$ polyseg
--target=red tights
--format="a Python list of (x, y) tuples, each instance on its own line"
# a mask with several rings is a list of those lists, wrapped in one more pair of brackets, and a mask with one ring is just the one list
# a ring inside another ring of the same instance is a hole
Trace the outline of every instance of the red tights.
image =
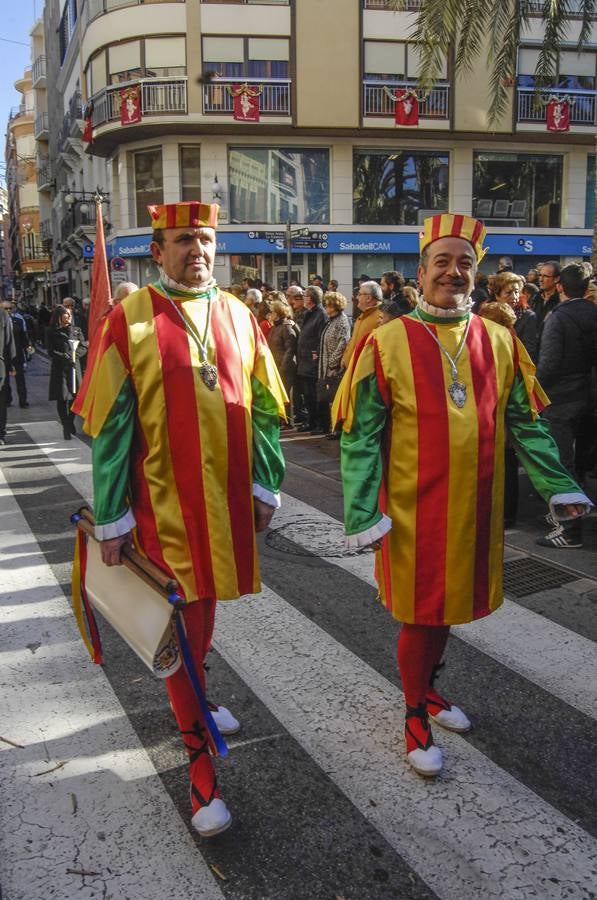
[[(183, 664), (178, 671), (165, 681), (176, 720), (189, 754), (192, 808), (193, 814), (201, 807), (209, 804), (213, 798), (219, 796), (214, 767), (209, 753), (204, 720), (194, 691)], [(193, 602), (186, 607), (183, 614), (188, 639), (197, 673), (205, 692), (205, 678), (204, 661), (210, 646), (214, 627), (216, 600), (202, 600)]]
[(398, 638), (397, 651), (398, 663), (407, 707), (415, 709), (423, 707), (423, 714), (416, 718), (409, 718), (407, 725), (407, 748), (408, 752), (418, 746), (428, 745), (431, 739), (428, 723), (424, 714), (427, 698), (430, 691), (430, 682), (434, 667), (439, 664), (449, 635), (449, 626), (429, 626), (409, 624), (403, 624)]

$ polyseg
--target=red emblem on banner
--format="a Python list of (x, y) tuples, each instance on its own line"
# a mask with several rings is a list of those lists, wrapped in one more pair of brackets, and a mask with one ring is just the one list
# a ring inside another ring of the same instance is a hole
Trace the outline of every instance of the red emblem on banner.
[(121, 90), (119, 93), (121, 101), (120, 114), (121, 125), (125, 126), (141, 122), (142, 118), (141, 101), (141, 89), (139, 85), (135, 85)]
[(568, 100), (561, 100), (554, 98), (547, 103), (546, 114), (547, 130), (555, 132), (567, 132), (570, 128), (570, 105)]
[(415, 94), (409, 92), (397, 96), (395, 102), (395, 121), (396, 125), (407, 126), (417, 126), (419, 121), (419, 102)]
[(257, 122), (260, 120), (260, 100), (261, 88), (253, 86), (243, 85), (232, 85), (231, 93), (233, 98), (233, 116), (236, 121)]

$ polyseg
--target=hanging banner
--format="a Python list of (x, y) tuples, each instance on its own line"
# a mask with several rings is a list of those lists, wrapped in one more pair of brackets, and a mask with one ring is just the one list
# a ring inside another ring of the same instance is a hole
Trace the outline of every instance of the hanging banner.
[(233, 117), (236, 121), (255, 122), (259, 122), (260, 118), (260, 94), (263, 92), (261, 87), (236, 84), (228, 89), (233, 99)]
[(570, 102), (566, 99), (561, 99), (553, 98), (547, 103), (546, 112), (546, 116), (547, 130), (553, 132), (568, 132), (570, 128)]
[(419, 122), (419, 102), (417, 96), (412, 92), (408, 92), (395, 96), (395, 124), (401, 126), (417, 127)]
[(125, 126), (138, 123), (142, 121), (141, 99), (141, 89), (139, 84), (122, 89), (119, 93), (121, 102), (120, 115), (121, 125)]
[(93, 130), (92, 119), (94, 106), (92, 100), (89, 100), (85, 105), (83, 109), (84, 126), (82, 140), (87, 143), (91, 143), (93, 139)]

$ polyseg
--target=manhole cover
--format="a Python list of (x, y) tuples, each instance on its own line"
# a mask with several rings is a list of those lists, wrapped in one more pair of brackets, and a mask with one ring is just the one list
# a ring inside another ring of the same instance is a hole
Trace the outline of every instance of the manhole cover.
[(340, 523), (324, 523), (314, 520), (301, 520), (286, 524), (276, 529), (271, 530), (267, 535), (265, 541), (268, 546), (278, 551), (298, 556), (310, 556), (314, 555), (325, 558), (333, 558), (347, 556), (353, 556), (371, 552), (367, 550), (346, 550), (344, 528)]
[(522, 597), (542, 591), (560, 587), (577, 579), (578, 575), (533, 558), (522, 558), (508, 561), (504, 563), (504, 592), (515, 597)]

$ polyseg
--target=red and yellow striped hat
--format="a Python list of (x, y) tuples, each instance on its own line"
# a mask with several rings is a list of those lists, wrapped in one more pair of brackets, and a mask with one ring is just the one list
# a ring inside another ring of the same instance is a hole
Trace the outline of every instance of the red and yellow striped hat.
[(486, 229), (482, 222), (462, 214), (443, 213), (424, 219), (423, 230), (419, 235), (421, 252), (434, 241), (444, 237), (457, 237), (468, 241), (473, 247), (476, 254), (477, 262), (481, 262), (489, 248), (483, 248), (483, 244), (486, 234)]
[(147, 207), (151, 217), (153, 229), (179, 228), (192, 227), (206, 227), (217, 228), (218, 221), (219, 205), (215, 204), (202, 203), (193, 201), (151, 205)]

